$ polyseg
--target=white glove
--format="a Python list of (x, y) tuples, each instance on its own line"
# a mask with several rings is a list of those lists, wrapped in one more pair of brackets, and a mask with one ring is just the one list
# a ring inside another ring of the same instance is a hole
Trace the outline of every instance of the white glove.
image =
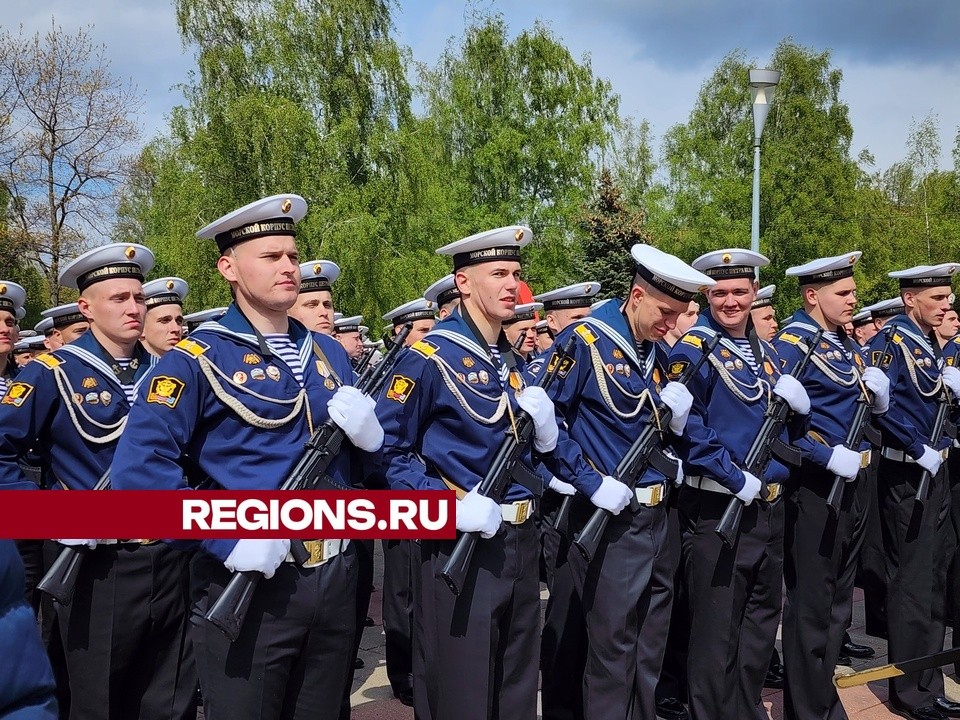
[(860, 454), (842, 445), (836, 445), (833, 449), (831, 456), (827, 464), (827, 470), (832, 473), (841, 477), (848, 481), (855, 479), (859, 472), (861, 459)]
[(548, 488), (562, 495), (569, 496), (576, 494), (576, 488), (570, 484), (560, 480), (554, 476), (550, 480), (548, 484)]
[(874, 398), (873, 413), (878, 415), (886, 412), (889, 408), (889, 399), (890, 401), (889, 388), (890, 384), (889, 379), (884, 372), (877, 367), (868, 367), (863, 373), (863, 379), (864, 383), (874, 394)]
[(915, 461), (932, 475), (936, 475), (942, 463), (942, 457), (939, 452), (924, 444), (924, 450), (922, 456)]
[(59, 539), (55, 541), (65, 546), (78, 547), (86, 547), (92, 549), (96, 547), (98, 542), (96, 539)]
[(530, 415), (534, 423), (534, 448), (541, 453), (549, 453), (556, 447), (559, 435), (559, 430), (556, 422), (554, 406), (552, 401), (543, 389), (537, 386), (529, 386), (516, 395), (518, 405)]
[(499, 505), (491, 499), (478, 493), (476, 487), (456, 503), (456, 529), (462, 532), (479, 532), (483, 538), (488, 539), (494, 536), (500, 528), (502, 517)]
[(753, 500), (759, 497), (760, 492), (762, 485), (761, 481), (754, 475), (744, 470), (743, 472), (745, 479), (744, 485), (736, 495), (743, 502), (745, 506), (749, 506)]
[(781, 375), (773, 389), (774, 393), (784, 399), (795, 413), (802, 415), (807, 415), (810, 411), (810, 400), (805, 390), (800, 382), (795, 378), (788, 374)]
[(952, 366), (947, 366), (942, 369), (941, 375), (943, 382), (950, 390), (955, 395), (960, 395), (960, 369)]
[(225, 567), (231, 571), (256, 571), (262, 573), (265, 578), (269, 579), (274, 575), (276, 570), (284, 561), (290, 549), (290, 540), (268, 539), (252, 539), (248, 538), (239, 540), (224, 562)]
[(678, 382), (669, 382), (660, 393), (660, 399), (673, 412), (669, 427), (674, 434), (681, 435), (686, 424), (693, 401), (692, 396), (686, 386)]
[(368, 452), (373, 452), (379, 449), (383, 443), (384, 433), (375, 413), (375, 401), (353, 386), (341, 386), (327, 403), (327, 407), (331, 420), (341, 428), (355, 447)]
[(670, 452), (665, 450), (664, 453), (670, 460), (676, 461), (677, 465), (677, 470), (676, 475), (673, 481), (676, 486), (679, 486), (683, 484), (685, 477), (682, 461)]
[(591, 502), (596, 506), (617, 515), (629, 505), (633, 492), (625, 484), (610, 476), (604, 476), (601, 485), (590, 497)]

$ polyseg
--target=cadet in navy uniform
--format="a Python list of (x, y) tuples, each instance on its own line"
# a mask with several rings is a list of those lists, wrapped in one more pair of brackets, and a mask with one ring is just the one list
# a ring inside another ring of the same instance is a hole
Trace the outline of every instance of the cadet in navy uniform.
[(327, 260), (315, 260), (300, 264), (301, 280), (297, 302), (289, 309), (288, 314), (299, 321), (309, 330), (332, 336), (334, 330), (334, 307), (332, 295), (332, 286), (340, 276), (340, 269), (337, 264)]
[(361, 335), (361, 324), (364, 318), (360, 315), (354, 316), (337, 318), (334, 322), (334, 338), (341, 344), (354, 367), (359, 361), (364, 351)]
[[(898, 424), (889, 409), (889, 381), (880, 369), (865, 366), (858, 347), (842, 329), (852, 317), (856, 303), (856, 285), (852, 272), (862, 253), (858, 251), (820, 259), (786, 270), (786, 276), (798, 277), (804, 306), (790, 317), (774, 343), (786, 370), (794, 367), (807, 350), (818, 328), (825, 332), (800, 380), (811, 398), (811, 425), (807, 435), (795, 443), (802, 453), (802, 466), (792, 469), (785, 490), (784, 576), (787, 595), (784, 611), (782, 635), (785, 669), (784, 717), (790, 720), (839, 720), (847, 718), (831, 680), (850, 621), (854, 574), (863, 534), (855, 533), (867, 510), (860, 487), (865, 482), (871, 456), (870, 445), (865, 439), (853, 450), (843, 445), (851, 422), (867, 389), (874, 395), (873, 416), (877, 422)], [(838, 519), (831, 516), (826, 502), (837, 474), (846, 480)]]
[[(941, 351), (931, 335), (950, 306), (951, 280), (960, 265), (948, 263), (888, 273), (899, 281), (905, 312), (891, 319), (886, 327), (893, 327), (891, 350), (883, 354), (884, 334), (876, 335), (868, 345), (870, 363), (883, 369), (891, 381), (891, 405), (906, 417), (897, 433), (881, 427), (883, 444), (878, 472), (878, 493), (887, 582), (888, 655), (891, 662), (927, 655), (942, 650), (945, 630), (946, 521), (949, 510), (949, 491), (946, 473), (940, 470), (952, 439), (944, 436), (935, 447), (928, 446), (939, 400), (945, 392), (951, 399), (960, 393), (960, 370), (950, 366), (941, 367)], [(890, 707), (907, 717), (928, 720), (960, 715), (960, 704), (945, 701), (942, 671), (938, 668), (889, 680)], [(924, 469), (932, 473), (928, 497), (921, 507), (915, 501), (916, 488)]]
[[(414, 605), (417, 593), (413, 583), (419, 580), (419, 547), (411, 540), (382, 540), (384, 563), (382, 610), (385, 639), (385, 656), (388, 676), (394, 695), (405, 705), (413, 705), (413, 659)], [(394, 336), (398, 333), (406, 322), (411, 323), (412, 328), (405, 341), (405, 346), (409, 347), (423, 338), (434, 326), (434, 313), (437, 308), (434, 302), (423, 297), (403, 304), (383, 315), (383, 319), (392, 325)], [(448, 294), (447, 301), (453, 298)]]
[(778, 330), (778, 324), (776, 318), (776, 312), (773, 306), (773, 295), (776, 290), (776, 285), (768, 285), (759, 290), (751, 307), (751, 318), (758, 337), (763, 340), (772, 341)]
[[(760, 428), (772, 392), (786, 399), (793, 412), (780, 440), (804, 435), (810, 401), (799, 382), (781, 371), (776, 351), (754, 333), (749, 313), (757, 290), (754, 269), (769, 263), (764, 256), (747, 250), (729, 249), (704, 254), (691, 264), (718, 282), (706, 292), (709, 308), (671, 351), (669, 371), (673, 379), (699, 357), (703, 343), (718, 334), (721, 340), (689, 385), (695, 401), (685, 432), (675, 443), (687, 475), (677, 503), (683, 534), (682, 556), (691, 623), (688, 669), (690, 711), (694, 720), (741, 720), (766, 716), (759, 705), (763, 682), (774, 649), (780, 613), (782, 578), (783, 506), (777, 500), (788, 469), (773, 459), (763, 479), (770, 489), (760, 502), (762, 480), (740, 467)], [(745, 504), (739, 536), (732, 549), (726, 549), (714, 530), (733, 494)]]
[[(60, 283), (79, 290), (78, 308), (90, 322), (90, 330), (56, 351), (38, 357), (23, 369), (0, 402), (0, 487), (37, 489), (22, 476), (15, 457), (32, 446), (49, 462), (50, 485), (69, 490), (91, 489), (117, 458), (118, 439), (125, 430), (130, 404), (156, 361), (139, 342), (145, 310), (142, 280), (154, 263), (151, 250), (139, 245), (113, 244), (84, 253), (61, 271)], [(181, 718), (192, 712), (196, 675), (185, 641), (185, 610), (182, 589), (187, 556), (163, 544), (146, 540), (89, 540), (60, 540), (62, 544), (88, 546), (77, 581), (73, 603), (57, 608), (71, 687), (71, 718)]]
[(17, 366), (13, 359), (14, 347), (18, 340), (19, 336), (17, 313), (22, 309), (26, 299), (26, 293), (23, 287), (16, 283), (10, 281), (0, 280), (0, 392), (5, 392), (8, 384), (17, 373)]
[(861, 347), (865, 345), (878, 332), (873, 326), (872, 312), (867, 308), (865, 308), (854, 314), (851, 320), (853, 331), (851, 338)]
[(537, 313), (542, 310), (542, 303), (535, 302), (516, 305), (516, 315), (503, 323), (504, 332), (512, 347), (517, 348), (517, 352), (529, 363), (532, 359), (535, 346), (535, 325), (537, 321)]
[(201, 325), (204, 323), (219, 320), (226, 312), (228, 307), (220, 307), (203, 310), (183, 316), (186, 327), (186, 335), (188, 336)]
[(36, 326), (37, 332), (43, 332), (45, 339), (45, 344), (48, 350), (55, 350), (75, 340), (89, 329), (89, 323), (86, 318), (79, 310), (77, 303), (69, 303), (42, 311), (43, 320)]
[(184, 280), (174, 277), (165, 277), (144, 284), (145, 303), (147, 308), (141, 341), (151, 354), (161, 357), (178, 343), (183, 337), (184, 319), (182, 309), (183, 302), (189, 290), (188, 284)]
[(537, 536), (533, 521), (535, 498), (532, 489), (512, 482), (501, 506), (476, 491), (520, 406), (530, 413), (535, 423), (534, 449), (549, 461), (558, 433), (552, 404), (540, 388), (523, 386), (522, 360), (514, 354), (502, 332), (501, 323), (513, 316), (519, 289), (520, 249), (533, 238), (528, 227), (513, 226), (476, 234), (439, 249), (439, 254), (452, 255), (461, 301), (456, 310), (402, 356), (376, 408), (386, 433), (381, 467), (392, 489), (456, 489), (456, 524), (459, 531), (482, 533), (462, 593), (456, 597), (438, 576), (455, 544), (451, 541), (423, 541), (421, 549), (422, 600), (417, 606), (414, 663), (424, 662), (424, 668), (415, 667), (414, 691), (416, 715), (423, 720), (489, 720), (493, 718), (532, 718), (536, 716), (539, 642), (539, 588), (537, 576)]
[(455, 277), (452, 273), (445, 276), (428, 287), (424, 292), (424, 299), (433, 302), (437, 307), (437, 319), (442, 320), (451, 314), (459, 302), (460, 294), (456, 286)]
[[(246, 205), (199, 230), (198, 237), (215, 240), (221, 252), (217, 266), (236, 298), (220, 321), (205, 323), (161, 360), (134, 407), (113, 466), (113, 483), (120, 489), (186, 489), (182, 463), (186, 456), (218, 487), (230, 490), (277, 489), (294, 467), (313, 428), (330, 418), (342, 428), (354, 446), (367, 451), (378, 450), (383, 436), (373, 411), (373, 401), (351, 386), (351, 367), (342, 349), (329, 337), (308, 331), (286, 313), (296, 299), (300, 283), (294, 224), (306, 213), (306, 202), (297, 195), (277, 195)], [(192, 634), (207, 720), (247, 718), (292, 718), (329, 719), (338, 717), (350, 662), (355, 624), (356, 563), (349, 541), (319, 540), (307, 543), (312, 557), (303, 567), (293, 563), (288, 539), (206, 540), (191, 562)], [(203, 617), (235, 571), (263, 572), (239, 638), (233, 644)], [(337, 483), (349, 486), (353, 465), (349, 444), (331, 464), (328, 475)]]
[[(552, 393), (560, 426), (560, 438), (555, 454), (561, 467), (560, 478), (567, 479), (577, 488), (568, 532), (578, 531), (598, 506), (614, 514), (596, 552), (589, 564), (579, 552), (570, 551), (565, 558), (573, 576), (582, 616), (569, 619), (586, 625), (586, 644), (566, 657), (582, 672), (582, 709), (572, 716), (593, 719), (656, 720), (655, 695), (670, 620), (674, 568), (668, 549), (666, 495), (680, 474), (678, 465), (667, 478), (650, 466), (637, 481), (635, 490), (612, 476), (616, 467), (646, 424), (659, 422), (650, 412), (662, 401), (674, 413), (669, 425), (663, 429), (667, 439), (682, 434), (693, 401), (690, 392), (679, 382), (666, 383), (663, 350), (658, 361), (657, 344), (674, 325), (695, 294), (713, 284), (713, 280), (674, 257), (647, 245), (634, 245), (631, 252), (637, 268), (627, 300), (607, 300), (594, 307), (590, 316), (569, 325), (555, 339), (562, 347), (570, 336), (577, 338), (573, 355), (562, 366)], [(641, 508), (635, 513), (624, 508), (634, 494)]]

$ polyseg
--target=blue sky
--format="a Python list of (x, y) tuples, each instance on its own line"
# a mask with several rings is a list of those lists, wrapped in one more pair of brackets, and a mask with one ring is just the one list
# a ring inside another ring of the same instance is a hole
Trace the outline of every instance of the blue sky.
[[(469, 6), (461, 0), (402, 0), (394, 12), (398, 39), (410, 47), (416, 60), (433, 64), (451, 36), (461, 34), (472, 8), (499, 10), (514, 33), (532, 25), (535, 19), (544, 19), (576, 56), (589, 52), (595, 73), (610, 80), (622, 99), (622, 113), (650, 121), (658, 151), (660, 136), (672, 125), (686, 120), (701, 85), (725, 54), (740, 48), (760, 65), (765, 65), (777, 43), (787, 35), (805, 46), (832, 51), (833, 65), (843, 70), (842, 99), (849, 105), (854, 129), (853, 154), (869, 147), (881, 170), (904, 158), (910, 124), (932, 112), (938, 114), (943, 154), (938, 167), (952, 169), (951, 151), (960, 121), (960, 1), (939, 0), (776, 0), (766, 3), (728, 0), (479, 0)], [(145, 95), (141, 123), (147, 139), (164, 128), (166, 113), (183, 99), (174, 86), (185, 80), (194, 60), (176, 34), (173, 4), (167, 0), (8, 0), (6, 17), (18, 20), (28, 32), (48, 30), (53, 19), (67, 31), (89, 25), (96, 42), (103, 43), (114, 74), (131, 78)], [(13, 22), (4, 28), (17, 32)]]

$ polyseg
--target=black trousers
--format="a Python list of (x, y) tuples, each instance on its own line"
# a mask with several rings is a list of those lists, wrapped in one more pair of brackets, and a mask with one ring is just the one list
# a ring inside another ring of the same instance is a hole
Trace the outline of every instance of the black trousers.
[(688, 602), (681, 562), (682, 537), (678, 512), (676, 505), (677, 493), (672, 493), (668, 507), (668, 546), (674, 571), (674, 596), (669, 628), (660, 677), (656, 690), (656, 696), (658, 700), (671, 698), (686, 702), (687, 696), (687, 682), (686, 677), (687, 651), (690, 638)]
[(382, 545), (384, 564), (382, 599), (382, 611), (385, 636), (385, 656), (388, 679), (396, 697), (403, 691), (410, 692), (413, 684), (413, 634), (414, 558), (418, 549), (412, 540), (383, 540)]
[(414, 692), (418, 720), (523, 720), (536, 718), (539, 640), (538, 536), (532, 517), (521, 525), (504, 524), (494, 538), (479, 541), (461, 594), (456, 597), (438, 575), (454, 546), (454, 541), (423, 541), (421, 549), (421, 602), (417, 604), (414, 663), (423, 663), (423, 672), (417, 672)]
[(351, 712), (350, 697), (356, 670), (353, 662), (358, 656), (371, 597), (374, 574), (374, 540), (354, 540), (352, 542), (356, 555), (358, 569), (355, 611), (355, 627), (352, 658), (341, 704), (340, 720), (349, 720)]
[[(572, 540), (583, 526), (594, 507), (585, 497), (577, 495), (572, 498), (566, 526), (560, 529), (540, 527), (541, 553), (541, 573), (545, 570), (545, 561), (551, 564), (549, 591), (541, 635), (540, 661), (541, 677), (541, 711), (543, 720), (580, 720), (584, 719), (583, 698), (583, 682), (587, 652), (587, 634), (581, 598), (576, 581), (575, 564), (571, 562), (572, 556), (580, 554), (572, 545)], [(554, 523), (560, 506), (556, 506), (556, 512), (546, 512), (543, 522)], [(556, 548), (548, 556), (554, 533), (557, 541)]]
[(72, 602), (68, 606), (56, 605), (65, 650), (71, 693), (70, 719), (79, 720), (102, 718), (109, 720), (179, 720), (195, 714), (196, 669), (186, 631), (186, 588), (188, 555), (161, 543), (146, 546), (130, 544), (102, 545), (87, 553), (83, 559)]
[(833, 475), (822, 468), (806, 462), (792, 472), (785, 499), (784, 576), (786, 595), (783, 616), (782, 641), (785, 671), (784, 718), (788, 720), (846, 720), (846, 715), (832, 681), (844, 635), (851, 621), (853, 582), (862, 537), (854, 532), (865, 513), (858, 484), (866, 481), (863, 470), (859, 478), (845, 485), (839, 516), (835, 518), (830, 514), (826, 501), (833, 483)]
[(865, 509), (864, 516), (854, 532), (863, 537), (856, 575), (856, 584), (864, 590), (865, 633), (874, 637), (886, 639), (887, 635), (886, 594), (886, 564), (882, 535), (879, 500), (877, 492), (877, 475), (881, 453), (875, 449), (870, 466), (866, 471), (865, 482), (860, 483), (857, 492), (862, 496), (861, 503)]
[(690, 642), (688, 654), (689, 707), (693, 720), (744, 720), (767, 717), (760, 703), (763, 683), (775, 645), (781, 610), (782, 590), (784, 508), (782, 500), (772, 504), (756, 501), (743, 510), (739, 537), (732, 548), (726, 549), (714, 530), (732, 496), (683, 486), (680, 492), (678, 507), (683, 537), (682, 556), (690, 616)]
[[(947, 556), (948, 562), (948, 584), (947, 593), (948, 607), (947, 620), (954, 629), (952, 640), (952, 647), (960, 647), (960, 450), (954, 447), (951, 452), (948, 471), (950, 488), (951, 522), (947, 532), (948, 544)], [(960, 673), (960, 662), (954, 665), (955, 672)]]
[(588, 640), (583, 679), (583, 699), (584, 717), (591, 720), (656, 720), (655, 697), (669, 625), (673, 595), (673, 566), (668, 539), (666, 503), (633, 513), (626, 509), (610, 520), (597, 553), (588, 564), (579, 552), (572, 552), (569, 559), (582, 605)]
[(272, 578), (259, 582), (239, 638), (233, 643), (202, 617), (232, 576), (216, 558), (198, 553), (191, 565), (191, 628), (207, 720), (333, 720), (338, 718), (353, 655), (357, 569), (356, 552), (352, 546), (319, 567), (303, 568), (292, 563), (283, 563)]
[[(950, 496), (945, 465), (931, 482), (928, 500), (921, 505), (915, 502), (915, 493), (922, 471), (919, 465), (880, 458), (878, 490), (886, 564), (889, 662), (894, 662), (931, 654), (943, 648), (945, 629), (946, 552), (950, 505)], [(914, 709), (930, 704), (944, 692), (942, 671), (937, 668), (919, 673), (894, 678), (889, 681), (889, 697), (894, 707)]]
[(539, 532), (540, 546), (540, 580), (545, 583), (549, 590), (553, 584), (553, 575), (560, 560), (558, 556), (561, 551), (561, 546), (564, 542), (561, 536), (561, 532), (555, 528), (556, 519), (565, 496), (546, 488), (541, 499), (536, 518)]

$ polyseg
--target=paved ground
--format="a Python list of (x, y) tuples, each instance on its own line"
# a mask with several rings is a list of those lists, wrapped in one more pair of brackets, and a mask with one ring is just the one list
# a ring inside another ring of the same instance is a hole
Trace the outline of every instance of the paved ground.
[[(353, 709), (352, 720), (413, 720), (413, 711), (394, 699), (386, 675), (381, 615), (381, 593), (382, 559), (378, 547), (376, 560), (375, 583), (377, 589), (372, 596), (370, 614), (377, 624), (365, 630), (360, 655), (367, 667), (357, 672), (351, 698)], [(887, 695), (885, 682), (840, 691), (841, 698), (850, 720), (876, 720), (901, 717), (888, 710), (886, 703)], [(852, 669), (857, 670), (886, 663), (886, 647), (884, 642), (863, 634), (863, 595), (858, 589), (854, 599), (854, 618), (851, 634), (855, 642), (872, 645), (877, 651), (877, 655), (869, 660), (855, 661)], [(764, 702), (772, 720), (782, 720), (782, 692), (769, 690), (764, 692)], [(954, 679), (947, 677), (947, 695), (952, 699), (960, 699), (960, 688)]]

